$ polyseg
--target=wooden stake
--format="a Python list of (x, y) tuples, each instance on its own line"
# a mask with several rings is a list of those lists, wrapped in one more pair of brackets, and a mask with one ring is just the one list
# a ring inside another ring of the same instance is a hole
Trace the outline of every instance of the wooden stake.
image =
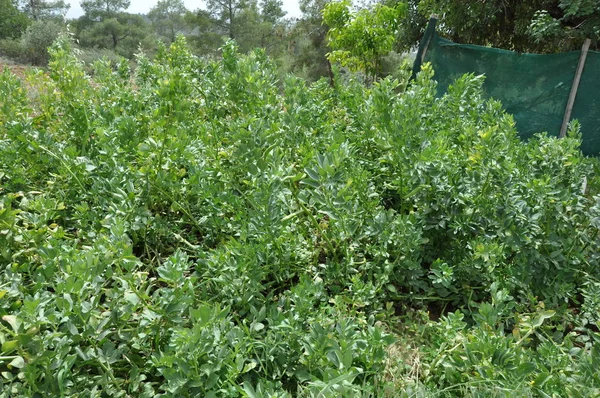
[[(423, 64), (425, 56), (426, 56), (431, 39), (432, 35), (431, 37), (429, 37), (427, 42), (423, 50), (421, 57), (421, 64)], [(437, 14), (433, 14), (430, 16), (430, 20), (432, 19), (436, 20), (438, 19), (438, 15)]]
[(582, 48), (580, 57), (575, 76), (572, 86), (567, 105), (563, 121), (560, 132), (558, 138), (565, 138), (568, 125), (570, 120), (572, 111), (576, 97), (580, 81), (581, 76), (584, 68), (587, 55), (591, 42), (589, 38), (584, 41)]

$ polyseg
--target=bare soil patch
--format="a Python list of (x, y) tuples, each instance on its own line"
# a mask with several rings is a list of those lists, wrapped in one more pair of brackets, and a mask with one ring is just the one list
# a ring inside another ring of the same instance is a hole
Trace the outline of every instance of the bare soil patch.
[(14, 74), (20, 78), (25, 78), (26, 74), (26, 71), (30, 66), (25, 65), (17, 63), (9, 59), (0, 56), (0, 73), (4, 72), (5, 69), (8, 69)]

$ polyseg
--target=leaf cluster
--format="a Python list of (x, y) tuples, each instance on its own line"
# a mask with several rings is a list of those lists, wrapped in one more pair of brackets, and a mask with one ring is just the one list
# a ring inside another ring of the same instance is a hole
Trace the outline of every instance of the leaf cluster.
[(600, 37), (600, 6), (596, 0), (544, 0), (522, 1), (490, 1), (470, 2), (467, 6), (464, 1), (450, 0), (409, 0), (408, 5), (409, 11), (402, 22), (401, 31), (396, 45), (399, 50), (409, 50), (417, 45), (423, 34), (428, 19), (433, 13), (439, 16), (438, 32), (456, 42), (491, 46), (520, 52), (543, 53), (553, 53), (579, 50), (586, 38), (592, 39), (592, 49), (598, 49)]

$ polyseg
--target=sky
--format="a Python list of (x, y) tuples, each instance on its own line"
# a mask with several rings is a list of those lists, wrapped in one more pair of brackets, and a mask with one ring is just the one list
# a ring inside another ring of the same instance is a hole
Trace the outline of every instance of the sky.
[[(159, 0), (131, 0), (131, 4), (127, 11), (131, 13), (147, 13)], [(287, 12), (286, 17), (299, 17), (301, 14), (299, 7), (298, 0), (283, 0), (283, 10)], [(84, 14), (79, 4), (80, 0), (68, 0), (66, 1), (72, 5), (67, 14), (67, 18), (76, 18)], [(204, 2), (201, 0), (184, 0), (186, 7), (191, 10), (202, 8)]]

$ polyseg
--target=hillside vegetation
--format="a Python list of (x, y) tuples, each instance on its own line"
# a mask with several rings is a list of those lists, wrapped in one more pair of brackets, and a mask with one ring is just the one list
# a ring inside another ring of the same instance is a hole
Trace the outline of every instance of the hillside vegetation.
[(294, 76), (278, 82), (276, 67), (261, 50), (240, 56), (232, 42), (227, 43), (218, 62), (194, 58), (181, 37), (168, 48), (160, 47), (154, 60), (141, 55), (133, 72), (127, 63), (96, 62), (90, 79), (64, 39), (52, 46), (49, 73), (32, 73), (25, 83), (6, 70), (0, 76), (0, 397), (401, 397), (486, 396), (585, 397), (600, 396), (600, 297), (598, 235), (600, 219), (596, 160), (581, 156), (576, 122), (562, 141), (540, 134), (525, 144), (518, 139), (511, 116), (504, 113), (499, 103), (481, 99), (482, 77), (467, 75), (456, 81), (443, 98), (437, 99), (433, 71), (427, 66), (414, 83), (384, 78), (368, 88), (354, 80), (331, 87), (327, 80), (311, 84)]

